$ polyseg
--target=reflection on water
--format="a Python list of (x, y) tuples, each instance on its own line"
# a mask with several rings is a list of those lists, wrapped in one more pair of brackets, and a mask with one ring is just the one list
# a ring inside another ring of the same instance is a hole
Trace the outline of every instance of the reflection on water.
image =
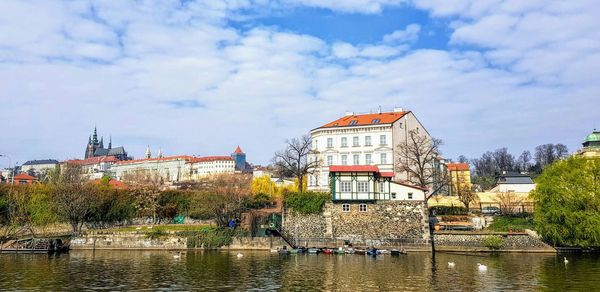
[[(593, 291), (600, 287), (600, 258), (595, 255), (568, 255), (570, 262), (566, 266), (561, 257), (550, 254), (456, 254), (438, 253), (434, 267), (429, 253), (414, 253), (401, 257), (382, 256), (377, 258), (355, 255), (299, 255), (281, 256), (264, 252), (244, 252), (244, 257), (238, 259), (233, 252), (189, 252), (180, 259), (173, 259), (173, 253), (162, 251), (72, 251), (64, 255), (0, 255), (0, 290), (50, 290), (54, 291), (79, 290), (247, 290), (255, 291), (270, 290), (303, 291), (319, 290), (352, 291), (376, 290), (385, 291), (512, 291), (546, 290), (552, 291), (583, 290)], [(488, 271), (484, 273), (478, 272), (477, 263), (488, 265)], [(457, 265), (453, 268), (447, 267), (450, 260)]]

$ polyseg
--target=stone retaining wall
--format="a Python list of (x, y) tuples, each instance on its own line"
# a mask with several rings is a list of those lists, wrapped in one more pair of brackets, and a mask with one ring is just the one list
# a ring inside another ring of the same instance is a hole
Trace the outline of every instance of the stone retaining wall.
[(503, 235), (489, 234), (466, 234), (434, 234), (435, 245), (437, 250), (452, 250), (455, 248), (463, 250), (482, 251), (489, 250), (484, 243), (485, 239), (494, 236), (499, 236), (502, 240), (501, 251), (556, 251), (551, 247), (539, 239), (527, 234), (507, 234)]
[(327, 203), (324, 207), (323, 213), (307, 215), (294, 213), (293, 210), (287, 210), (284, 216), (283, 228), (286, 235), (291, 238), (314, 239), (328, 239), (347, 240), (355, 244), (369, 244), (373, 242), (384, 242), (408, 240), (427, 240), (429, 233), (426, 222), (423, 203), (411, 201), (385, 201), (367, 204), (367, 212), (360, 212), (358, 203), (350, 203), (350, 211), (345, 213), (342, 209), (342, 203)]

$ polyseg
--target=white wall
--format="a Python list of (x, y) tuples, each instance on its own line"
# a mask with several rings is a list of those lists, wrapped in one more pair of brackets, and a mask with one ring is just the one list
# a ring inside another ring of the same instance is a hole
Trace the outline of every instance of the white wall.
[(490, 192), (511, 192), (524, 193), (528, 193), (533, 190), (535, 189), (536, 185), (534, 184), (498, 184), (497, 186), (493, 188)]
[[(424, 201), (425, 195), (424, 191), (420, 189), (415, 188), (392, 182), (390, 185), (390, 200), (401, 200), (420, 201)], [(409, 193), (412, 193), (412, 198), (409, 198)], [(393, 197), (394, 192), (396, 194), (396, 198)]]

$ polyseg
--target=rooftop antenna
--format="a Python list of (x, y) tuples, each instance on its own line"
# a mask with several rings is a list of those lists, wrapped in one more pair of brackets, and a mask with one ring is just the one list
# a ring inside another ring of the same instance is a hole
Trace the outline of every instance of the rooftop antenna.
[(382, 110), (381, 109), (381, 105), (379, 105), (378, 110), (378, 114), (381, 114)]

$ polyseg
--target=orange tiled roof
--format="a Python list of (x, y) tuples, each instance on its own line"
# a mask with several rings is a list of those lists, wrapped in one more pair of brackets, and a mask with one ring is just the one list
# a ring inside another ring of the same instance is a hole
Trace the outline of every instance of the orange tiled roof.
[(177, 156), (171, 156), (159, 158), (149, 158), (130, 160), (122, 161), (118, 161), (115, 165), (120, 165), (137, 163), (144, 162), (157, 162), (161, 161), (178, 160), (184, 160), (189, 161), (193, 159), (194, 157), (192, 156), (184, 155), (181, 155)]
[(360, 126), (382, 124), (389, 124), (393, 123), (404, 116), (410, 112), (406, 111), (401, 112), (388, 112), (384, 113), (364, 114), (355, 115), (349, 116), (345, 116), (322, 126), (320, 128), (338, 127), (355, 126)]
[(65, 161), (65, 163), (70, 164), (80, 165), (84, 165), (97, 164), (103, 162), (115, 162), (120, 161), (114, 156), (100, 156), (98, 157), (91, 157), (86, 159), (80, 160), (82, 159), (77, 159), (69, 160)]
[(29, 175), (25, 173), (21, 173), (14, 176), (14, 180), (37, 180), (37, 178), (33, 176)]
[(244, 153), (240, 147), (239, 145), (238, 145), (234, 152), (236, 154), (242, 154)]
[(469, 164), (467, 163), (449, 163), (448, 165), (447, 163), (448, 170), (457, 171), (468, 171), (469, 169)]
[(205, 157), (193, 157), (190, 161), (190, 163), (204, 162), (213, 161), (233, 161), (233, 158), (229, 156), (207, 156)]

